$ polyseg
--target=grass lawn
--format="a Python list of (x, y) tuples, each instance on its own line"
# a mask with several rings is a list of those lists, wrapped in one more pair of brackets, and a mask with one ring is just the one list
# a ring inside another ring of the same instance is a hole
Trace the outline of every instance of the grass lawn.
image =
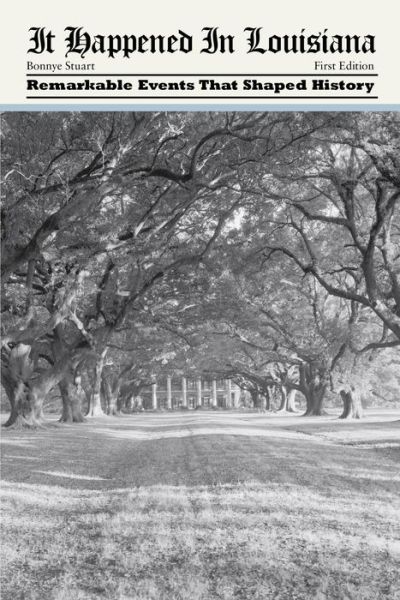
[(333, 417), (309, 418), (239, 413), (153, 414), (114, 418), (107, 417), (72, 426), (51, 425), (42, 431), (2, 431), (2, 600), (83, 600), (96, 598), (115, 600), (228, 600), (355, 599), (359, 600), (400, 599), (400, 451), (400, 412), (371, 413), (363, 422), (346, 423)]

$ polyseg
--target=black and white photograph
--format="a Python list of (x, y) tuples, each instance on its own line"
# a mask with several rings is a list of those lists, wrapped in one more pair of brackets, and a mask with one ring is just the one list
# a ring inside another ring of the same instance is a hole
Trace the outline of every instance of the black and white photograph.
[(1, 298), (2, 600), (395, 600), (400, 598), (400, 434), (400, 111), (228, 111), (154, 110), (5, 111), (1, 118), (1, 245), (2, 293)]

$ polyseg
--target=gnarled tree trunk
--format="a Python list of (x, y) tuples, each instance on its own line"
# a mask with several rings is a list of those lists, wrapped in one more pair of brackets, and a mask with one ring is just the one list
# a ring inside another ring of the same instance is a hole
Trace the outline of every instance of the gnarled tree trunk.
[(259, 408), (259, 392), (257, 388), (252, 388), (251, 390), (250, 388), (250, 393), (254, 408)]
[[(140, 382), (140, 384), (130, 381), (129, 383), (121, 383), (117, 403), (117, 409), (120, 413), (123, 409), (127, 412), (131, 412), (134, 410), (143, 410), (143, 399), (139, 396), (143, 386)], [(123, 381), (121, 377), (121, 382)]]
[(56, 368), (50, 370), (33, 381), (16, 381), (9, 397), (11, 406), (11, 413), (9, 418), (5, 424), (6, 427), (35, 427), (42, 426), (44, 421), (43, 408), (44, 401), (49, 393), (59, 382), (63, 375), (61, 368)]
[(268, 386), (267, 386), (264, 391), (265, 403), (265, 410), (270, 411), (271, 409), (271, 399), (270, 392)]
[(81, 387), (79, 378), (75, 378), (69, 373), (59, 384), (62, 400), (62, 414), (59, 422), (70, 423), (79, 423), (84, 421), (81, 404), (83, 391)]
[(269, 410), (273, 409), (275, 405), (276, 395), (276, 391), (274, 386), (269, 384), (266, 388), (266, 393), (268, 400), (268, 404)]
[(286, 411), (287, 401), (287, 391), (285, 386), (282, 386), (280, 390), (281, 400), (280, 399), (280, 404), (278, 410), (278, 412)]
[(362, 418), (363, 414), (363, 410), (361, 401), (361, 397), (358, 391), (354, 386), (349, 386), (349, 388), (340, 390), (340, 395), (342, 399), (343, 403), (343, 411), (339, 418), (342, 419), (358, 419)]
[(2, 369), (1, 377), (2, 385), (5, 391), (10, 404), (10, 414), (8, 419), (4, 425), (6, 427), (15, 422), (18, 415), (17, 408), (16, 398), (15, 394), (16, 390), (16, 382), (12, 380), (11, 376), (8, 371), (4, 366)]
[(326, 390), (326, 386), (319, 389), (314, 389), (308, 393), (305, 397), (306, 397), (306, 410), (303, 416), (321, 416), (323, 413), (322, 404), (323, 406), (323, 401)]
[(291, 389), (288, 394), (287, 397), (287, 406), (286, 410), (289, 412), (293, 412), (293, 413), (297, 412), (296, 407), (296, 396), (297, 392), (295, 389)]
[(105, 414), (102, 408), (101, 401), (102, 377), (103, 369), (107, 352), (107, 347), (99, 356), (95, 366), (94, 373), (94, 377), (91, 397), (90, 395), (87, 417), (93, 417), (104, 416)]
[(36, 427), (42, 425), (43, 419), (43, 402), (47, 394), (54, 385), (53, 380), (58, 374), (57, 369), (51, 370), (49, 374), (43, 375), (32, 381), (34, 369), (34, 364), (30, 357), (31, 349), (30, 345), (19, 343), (10, 352), (8, 362), (2, 369), (2, 382), (9, 399), (11, 407), (11, 413), (5, 425), (7, 427)]
[(303, 416), (321, 416), (323, 412), (322, 406), (328, 384), (327, 383), (326, 374), (323, 369), (319, 368), (314, 365), (305, 364), (300, 366), (299, 370), (300, 380), (298, 387), (305, 397), (306, 401), (306, 410)]
[(38, 426), (41, 425), (42, 411), (34, 408), (31, 404), (31, 398), (29, 389), (23, 381), (15, 381), (14, 386), (5, 388), (11, 407), (11, 411), (8, 419), (4, 425), (6, 427), (13, 427), (18, 428)]
[(286, 386), (282, 386), (281, 391), (281, 400), (280, 405), (277, 411), (284, 412), (292, 412), (292, 413), (296, 412), (295, 402), (296, 398), (296, 389), (287, 390)]
[[(82, 412), (81, 403), (83, 391), (81, 385), (81, 378), (75, 375), (75, 369), (70, 359), (66, 365), (65, 376), (59, 383), (59, 387), (62, 400), (62, 413), (59, 421), (64, 423), (83, 422), (84, 418)], [(64, 332), (60, 323), (53, 329), (54, 340), (52, 346), (53, 354), (58, 361), (66, 360), (66, 343), (64, 337)]]
[(121, 382), (118, 377), (114, 376), (109, 377), (105, 377), (103, 380), (103, 384), (104, 394), (106, 402), (106, 411), (108, 415), (113, 415), (115, 416), (121, 414), (121, 404), (118, 400), (121, 386)]

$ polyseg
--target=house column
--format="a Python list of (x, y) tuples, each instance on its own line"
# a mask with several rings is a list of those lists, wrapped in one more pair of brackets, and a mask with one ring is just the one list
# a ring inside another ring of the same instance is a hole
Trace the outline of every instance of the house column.
[(217, 407), (217, 383), (215, 379), (212, 382), (212, 405), (215, 407)]
[(187, 401), (187, 382), (185, 377), (182, 377), (182, 406), (186, 407), (188, 406)]
[(226, 408), (231, 408), (231, 380), (229, 379), (227, 380), (226, 381)]
[(157, 384), (155, 383), (153, 384), (152, 385), (152, 405), (154, 410), (156, 410), (158, 408), (157, 401)]
[(241, 390), (239, 387), (240, 386), (235, 385), (233, 389), (234, 397), (234, 408), (238, 408), (240, 404)]
[(167, 376), (167, 409), (172, 409), (172, 393), (171, 376)]
[(198, 378), (197, 381), (197, 406), (202, 406), (202, 382), (201, 378)]

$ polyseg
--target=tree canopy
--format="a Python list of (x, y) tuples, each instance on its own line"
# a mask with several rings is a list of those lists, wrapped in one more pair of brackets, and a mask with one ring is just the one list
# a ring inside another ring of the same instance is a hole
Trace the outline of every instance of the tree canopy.
[(306, 398), (307, 414), (320, 414), (325, 396), (330, 390), (342, 396), (345, 416), (361, 414), (358, 397), (375, 391), (379, 368), (395, 377), (400, 335), (400, 214), (399, 115), (395, 113), (252, 113), (121, 112), (43, 113), (9, 113), (2, 117), (2, 335), (2, 383), (12, 408), (8, 425), (39, 423), (45, 397), (58, 386), (62, 397), (62, 420), (82, 420), (82, 398), (88, 398), (88, 414), (114, 413), (130, 386), (139, 389), (167, 370), (231, 377), (245, 388), (267, 396), (274, 388), (285, 398), (294, 390)]

